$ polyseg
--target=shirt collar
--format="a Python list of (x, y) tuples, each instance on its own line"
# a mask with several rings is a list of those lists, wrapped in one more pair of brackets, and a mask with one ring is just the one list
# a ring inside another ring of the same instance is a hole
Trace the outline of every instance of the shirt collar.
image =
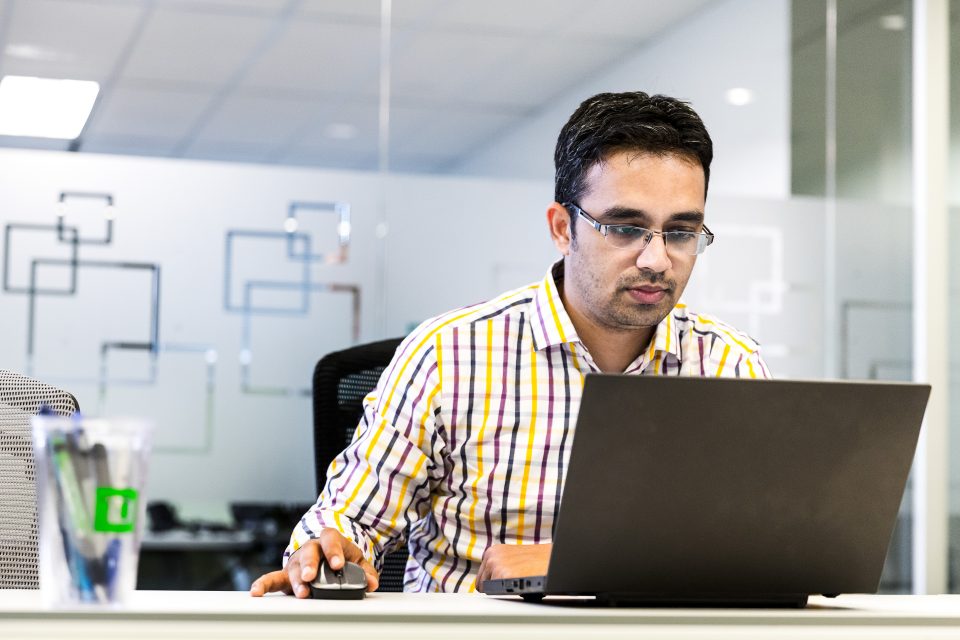
[[(564, 277), (562, 260), (552, 264), (537, 288), (532, 304), (532, 334), (535, 350), (540, 351), (549, 347), (567, 343), (579, 343), (580, 340), (572, 321), (567, 313), (560, 295), (560, 289)], [(647, 350), (642, 357), (648, 362), (652, 360), (657, 352), (671, 353), (680, 361), (680, 344), (681, 338), (676, 317), (685, 311), (685, 304), (678, 304), (657, 326), (653, 337)]]
[(648, 362), (653, 360), (657, 352), (673, 354), (679, 362), (681, 358), (681, 337), (676, 317), (684, 313), (686, 305), (681, 303), (674, 307), (657, 326), (654, 334), (645, 356)]
[(562, 260), (552, 265), (537, 288), (532, 304), (532, 324), (531, 328), (535, 351), (539, 351), (549, 347), (565, 343), (576, 343), (580, 340), (572, 321), (566, 311), (560, 294), (563, 278), (563, 264)]

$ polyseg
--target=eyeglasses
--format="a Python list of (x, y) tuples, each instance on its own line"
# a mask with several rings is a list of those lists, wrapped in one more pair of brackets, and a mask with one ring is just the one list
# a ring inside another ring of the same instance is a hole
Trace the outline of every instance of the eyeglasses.
[(629, 249), (636, 251), (638, 255), (643, 252), (650, 243), (655, 235), (659, 235), (663, 239), (665, 247), (668, 252), (689, 255), (699, 255), (712, 243), (715, 236), (704, 224), (702, 232), (686, 231), (655, 231), (634, 225), (618, 224), (602, 224), (596, 220), (575, 204), (567, 202), (562, 205), (569, 210), (573, 210), (586, 221), (604, 237), (606, 241), (616, 248)]

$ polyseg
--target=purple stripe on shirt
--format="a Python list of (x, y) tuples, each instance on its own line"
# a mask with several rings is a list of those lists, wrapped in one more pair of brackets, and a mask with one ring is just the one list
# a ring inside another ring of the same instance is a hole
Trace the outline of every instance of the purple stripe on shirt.
[(554, 392), (554, 373), (551, 349), (546, 349), (548, 376), (548, 390), (547, 403), (548, 407), (547, 416), (547, 427), (541, 462), (536, 514), (534, 532), (534, 543), (538, 544), (541, 540), (544, 499), (546, 474), (549, 460), (552, 436), (555, 397)]
[(704, 352), (704, 342), (702, 336), (697, 336), (699, 350), (700, 375), (705, 377), (704, 360), (705, 355)]

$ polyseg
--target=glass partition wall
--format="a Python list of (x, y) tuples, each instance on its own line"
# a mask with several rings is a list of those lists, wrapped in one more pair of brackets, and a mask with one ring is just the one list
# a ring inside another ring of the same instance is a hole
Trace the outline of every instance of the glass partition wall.
[[(947, 178), (947, 201), (949, 208), (949, 241), (953, 246), (960, 235), (960, 4), (951, 1), (949, 27), (950, 60), (949, 123), (949, 158)], [(960, 402), (950, 403), (949, 437), (949, 527), (948, 531), (949, 589), (951, 593), (960, 592)], [(951, 328), (960, 322), (960, 252), (951, 250), (949, 260), (949, 282), (950, 288), (948, 321)], [(950, 382), (950, 398), (958, 398), (960, 393), (960, 341), (951, 341), (949, 346)]]
[[(912, 376), (911, 343), (912, 323), (911, 94), (911, 3), (907, 0), (805, 0), (792, 2), (791, 183), (793, 198), (813, 198), (822, 203), (825, 226), (819, 239), (824, 245), (824, 376), (851, 379), (910, 380)], [(911, 588), (911, 489), (907, 488), (881, 582), (882, 592), (909, 592)]]

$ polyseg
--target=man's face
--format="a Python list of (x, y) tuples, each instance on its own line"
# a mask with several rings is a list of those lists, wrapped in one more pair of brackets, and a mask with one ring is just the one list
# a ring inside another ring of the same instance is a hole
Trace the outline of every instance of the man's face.
[[(696, 260), (695, 256), (667, 249), (661, 236), (654, 237), (642, 252), (615, 247), (585, 220), (577, 216), (575, 211), (570, 211), (571, 223), (576, 225), (576, 234), (566, 259), (564, 296), (596, 324), (609, 329), (631, 331), (659, 324), (677, 303), (687, 283)], [(577, 204), (600, 223), (637, 225), (654, 231), (701, 230), (705, 200), (705, 182), (703, 170), (697, 162), (682, 156), (641, 154), (634, 152), (617, 152), (593, 166), (586, 175), (587, 190)]]

